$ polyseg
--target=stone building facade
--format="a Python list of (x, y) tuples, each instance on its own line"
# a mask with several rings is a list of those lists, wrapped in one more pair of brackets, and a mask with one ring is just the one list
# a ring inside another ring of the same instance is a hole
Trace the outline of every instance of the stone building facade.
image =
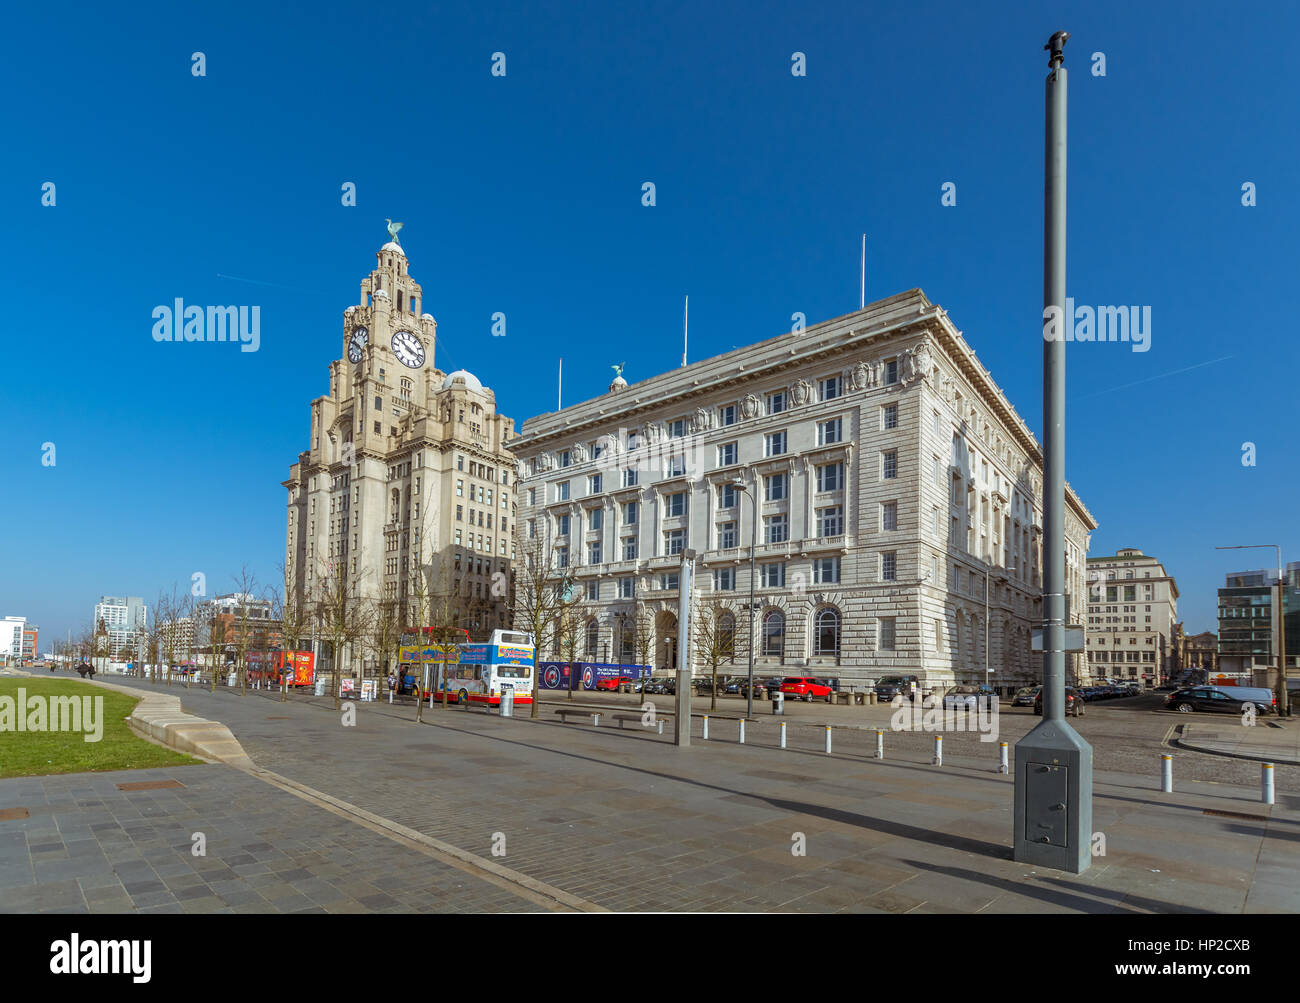
[[(719, 613), (736, 636), (735, 655), (724, 671), (744, 671), (752, 635), (760, 675), (810, 673), (861, 687), (887, 675), (916, 674), (930, 687), (986, 680), (1005, 688), (1041, 678), (1041, 656), (1030, 655), (1030, 637), (1041, 616), (1042, 447), (946, 315), (919, 290), (910, 290), (853, 313), (629, 385), (619, 378), (599, 397), (525, 421), (511, 448), (521, 462), (520, 533), (544, 542), (572, 572), (585, 596), (585, 658), (629, 657), (626, 628), (648, 608), (653, 615), (653, 666), (661, 672), (677, 668), (678, 567), (685, 547), (697, 552), (694, 609)], [(1067, 590), (1082, 596), (1088, 538), (1096, 522), (1067, 485)], [(755, 610), (749, 613), (750, 541), (757, 528)], [(692, 670), (704, 671), (697, 643)]]
[(431, 605), (479, 641), (506, 623), (511, 552), (510, 539), (516, 507), (514, 458), (504, 448), (514, 432), (513, 420), (497, 412), (495, 394), (467, 370), (445, 373), (434, 365), (436, 321), (423, 307), (422, 288), (409, 274), (407, 256), (399, 244), (389, 241), (377, 254), (377, 267), (361, 282), (359, 302), (344, 311), (339, 357), (329, 364), (329, 392), (311, 402), (310, 445), (292, 466), (287, 481), (286, 575), (294, 596), (310, 610), (342, 574), (348, 590), (365, 602), (397, 604), (405, 626), (416, 626), (419, 604)]
[(1153, 687), (1178, 675), (1180, 664), (1175, 635), (1179, 592), (1175, 580), (1168, 575), (1159, 561), (1136, 548), (1124, 548), (1114, 556), (1088, 558), (1089, 577), (1088, 616), (1086, 627), (1087, 680), (1117, 679), (1138, 682)]

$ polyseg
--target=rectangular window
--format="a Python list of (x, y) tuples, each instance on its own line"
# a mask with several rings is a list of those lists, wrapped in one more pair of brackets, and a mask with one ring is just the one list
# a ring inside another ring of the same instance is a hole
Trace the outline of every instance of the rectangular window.
[(715, 591), (730, 591), (734, 590), (736, 581), (734, 568), (725, 568), (714, 571), (714, 587)]
[(896, 581), (896, 552), (889, 551), (881, 553), (881, 580), (886, 581)]
[(458, 479), (456, 482), (456, 497), (463, 497), (463, 480)]
[(817, 510), (819, 535), (825, 537), (842, 535), (844, 530), (843, 507), (836, 505)]
[(561, 515), (557, 517), (557, 536), (567, 536), (570, 531), (570, 515)]
[[(528, 488), (528, 506), (536, 506), (536, 488)], [(458, 489), (457, 493), (460, 494), (460, 483), (458, 480)]]
[(637, 486), (637, 470), (634, 468), (628, 468), (623, 471), (623, 487)]
[(788, 516), (783, 514), (764, 517), (764, 543), (781, 543), (788, 541)]
[(724, 444), (718, 446), (718, 466), (723, 467), (733, 465), (738, 462), (738, 443), (733, 442)]
[(564, 568), (568, 567), (568, 547), (556, 547), (555, 550), (557, 568)]
[(832, 464), (820, 465), (816, 467), (817, 487), (818, 492), (836, 491), (843, 488), (843, 463), (834, 463)]
[(820, 400), (827, 401), (839, 398), (842, 394), (842, 376), (838, 375), (819, 380)]
[(679, 529), (665, 531), (664, 535), (665, 541), (665, 554), (669, 556), (674, 556), (680, 554), (683, 548), (684, 540), (684, 531)]
[(665, 476), (669, 478), (681, 476), (685, 475), (685, 459), (684, 455), (670, 456), (667, 461)]
[(557, 501), (565, 501), (570, 499), (570, 482), (566, 481), (556, 483), (556, 497)]
[(637, 537), (627, 537), (623, 539), (623, 560), (633, 560), (637, 559), (638, 553), (638, 546)]
[(603, 528), (603, 509), (591, 509), (588, 513), (589, 529), (593, 530), (599, 530)]
[(375, 410), (383, 411), (383, 406), (382, 397), (377, 395), (374, 399), (374, 406)]
[(536, 538), (536, 519), (528, 519), (528, 534), (529, 538)]
[(764, 446), (764, 457), (774, 457), (786, 454), (787, 436), (785, 429), (780, 431), (769, 433), (765, 435)]
[(571, 454), (569, 450), (564, 450), (559, 453), (559, 466), (563, 468), (571, 465)]
[(589, 546), (588, 563), (593, 565), (602, 563), (602, 548), (600, 542), (591, 542)]
[(887, 502), (882, 504), (881, 509), (881, 529), (887, 531), (898, 529), (897, 502)]
[(623, 505), (623, 521), (625, 525), (633, 525), (637, 523), (638, 519), (638, 502), (628, 502)]
[(892, 617), (883, 617), (879, 619), (880, 631), (880, 650), (895, 650), (896, 644), (896, 618)]
[(769, 563), (761, 565), (761, 587), (768, 588), (783, 588), (785, 584), (785, 563)]
[(738, 412), (735, 404), (723, 406), (719, 408), (719, 421), (721, 426), (728, 426), (736, 424)]
[(731, 484), (724, 484), (719, 487), (719, 509), (725, 509), (734, 508), (737, 504), (737, 498), (738, 492), (736, 487)]
[(898, 383), (898, 361), (896, 359), (885, 362), (884, 381), (884, 385), (890, 385)]
[(783, 501), (787, 496), (787, 475), (782, 473), (764, 476), (765, 492), (765, 501)]
[(660, 575), (660, 588), (666, 590), (677, 590), (679, 586), (679, 573), (675, 572)]
[(815, 584), (838, 584), (840, 580), (840, 558), (836, 557), (815, 559), (813, 563), (813, 578)]
[(599, 494), (602, 490), (602, 476), (598, 474), (588, 476), (588, 494)]
[(842, 442), (842, 419), (837, 417), (818, 423), (817, 428), (817, 446), (823, 446)]
[(686, 511), (686, 492), (676, 492), (665, 497), (665, 517), (676, 517), (683, 516)]
[(893, 450), (882, 453), (882, 477), (885, 479), (893, 479), (897, 477), (897, 450)]
[(685, 433), (685, 419), (677, 419), (667, 423), (667, 433), (669, 438), (677, 438), (684, 437)]
[(463, 505), (456, 505), (456, 521), (463, 521)]
[(598, 601), (599, 595), (599, 580), (594, 581), (590, 581), (586, 583), (586, 599), (593, 602)]
[(635, 579), (632, 577), (623, 577), (619, 579), (619, 598), (624, 599), (630, 599), (634, 597), (634, 589)]
[(772, 415), (782, 413), (786, 410), (786, 393), (783, 391), (778, 391), (767, 395), (767, 407), (768, 413)]
[(720, 523), (717, 528), (718, 536), (718, 545), (719, 549), (728, 549), (735, 548), (738, 543), (737, 521), (727, 521), (729, 522)]
[(897, 428), (898, 424), (898, 404), (887, 404), (882, 409), (882, 427), (886, 430)]

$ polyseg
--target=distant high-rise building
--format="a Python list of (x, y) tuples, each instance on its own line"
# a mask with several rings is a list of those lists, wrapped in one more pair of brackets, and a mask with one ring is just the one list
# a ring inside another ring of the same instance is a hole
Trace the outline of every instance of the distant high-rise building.
[(1143, 682), (1154, 687), (1179, 671), (1174, 635), (1179, 594), (1176, 583), (1158, 560), (1134, 548), (1124, 548), (1112, 556), (1087, 558), (1089, 581), (1085, 646), (1090, 675), (1094, 679), (1113, 678)]
[(26, 618), (21, 616), (5, 616), (0, 622), (0, 658), (7, 660), (17, 661), (21, 659), (24, 631), (26, 627)]
[[(1219, 631), (1218, 636), (1218, 671), (1226, 675), (1234, 675), (1262, 685), (1273, 685), (1276, 662), (1274, 651), (1274, 609), (1277, 568), (1232, 573), (1225, 576), (1225, 587), (1218, 590)], [(1283, 608), (1288, 677), (1293, 676), (1300, 667), (1300, 576), (1300, 562), (1291, 562), (1284, 571)]]
[(141, 632), (148, 627), (148, 607), (140, 597), (125, 597), (103, 596), (95, 606), (91, 629), (97, 646), (102, 642), (105, 653), (111, 657), (120, 655), (133, 657), (137, 651)]

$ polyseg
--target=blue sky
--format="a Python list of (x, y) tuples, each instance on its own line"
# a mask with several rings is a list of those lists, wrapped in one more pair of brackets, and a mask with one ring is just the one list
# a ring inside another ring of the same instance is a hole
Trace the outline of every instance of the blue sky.
[[(1151, 305), (1151, 350), (1083, 343), (1069, 347), (1068, 478), (1099, 520), (1092, 555), (1134, 545), (1161, 558), (1180, 583), (1180, 613), (1191, 631), (1214, 629), (1215, 590), (1227, 571), (1272, 564), (1272, 551), (1215, 553), (1215, 544), (1281, 543), (1285, 559), (1298, 559), (1295, 316), (1297, 94), (1288, 70), (1300, 17), (1292, 4), (1116, 3), (713, 4), (694, 0), (637, 9), (607, 4), (216, 5), (21, 6), (7, 15), (12, 47), (0, 72), (9, 103), (0, 173), (0, 275), (9, 317), (2, 394), (4, 555), (0, 558), (0, 613), (26, 615), (51, 636), (84, 625), (101, 593), (154, 596), (202, 570), (210, 591), (228, 591), (245, 562), (263, 584), (277, 581), (285, 531), (282, 481), (308, 438), (310, 399), (327, 391), (327, 364), (341, 349), (341, 320), (394, 217), (439, 330), (438, 366), (474, 370), (516, 421), (554, 407), (556, 360), (563, 355), (567, 402), (602, 393), (618, 361), (633, 382), (678, 364), (683, 294), (690, 294), (692, 360), (786, 331), (796, 310), (815, 323), (857, 308), (859, 234), (869, 233), (868, 300), (918, 286), (946, 308), (1031, 428), (1041, 437), (1042, 45), (1056, 28), (1071, 30), (1069, 292), (1079, 303)], [(261, 306), (261, 349), (154, 343), (150, 311), (174, 301)], [(506, 341), (489, 334), (494, 311), (508, 315)], [(344, 181), (357, 183), (357, 207), (339, 204)], [(940, 206), (940, 186), (956, 183), (957, 206)], [(506, 53), (506, 77), (490, 75), (492, 52)], [(1244, 181), (1257, 185), (1257, 207), (1240, 205)], [(806, 53), (807, 77), (791, 76), (793, 52)], [(658, 186), (655, 208), (639, 202), (645, 180)], [(207, 76), (191, 75), (192, 52), (205, 53)], [(1106, 77), (1088, 71), (1095, 51), (1106, 54)], [(56, 206), (40, 205), (45, 181), (56, 183)], [(1256, 466), (1242, 466), (1242, 443), (1255, 443)], [(41, 465), (44, 442), (56, 444), (56, 465)]]

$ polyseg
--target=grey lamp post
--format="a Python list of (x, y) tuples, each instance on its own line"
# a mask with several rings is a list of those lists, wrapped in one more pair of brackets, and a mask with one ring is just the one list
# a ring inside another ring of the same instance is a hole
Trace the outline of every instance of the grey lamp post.
[(751, 503), (751, 539), (750, 572), (749, 625), (749, 657), (746, 718), (753, 718), (753, 700), (756, 634), (755, 627), (756, 542), (757, 538), (757, 504), (755, 495), (742, 480), (737, 480), (730, 483), (737, 490), (746, 494)]

